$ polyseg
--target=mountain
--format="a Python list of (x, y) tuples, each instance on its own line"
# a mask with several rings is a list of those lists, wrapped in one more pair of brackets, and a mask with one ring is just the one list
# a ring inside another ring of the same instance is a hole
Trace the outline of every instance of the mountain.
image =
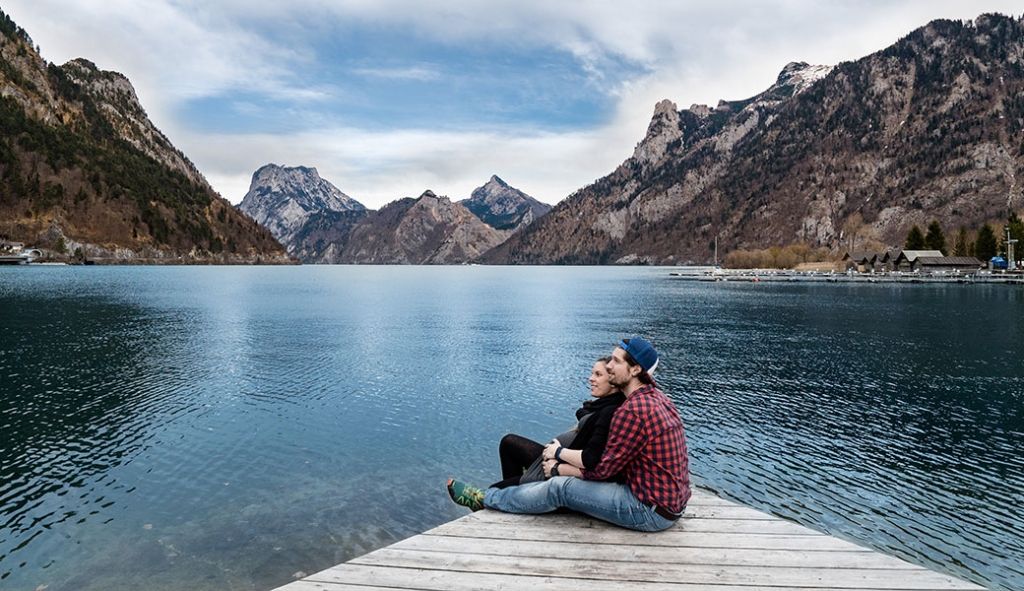
[[(261, 210), (266, 214), (253, 216), (261, 223), (271, 228), (287, 247), (290, 254), (306, 262), (321, 263), (386, 263), (390, 264), (463, 263), (479, 256), (546, 212), (550, 207), (515, 189), (495, 175), (487, 183), (472, 192), (472, 198), (455, 203), (428, 190), (418, 199), (405, 198), (392, 203), (377, 212), (360, 209), (329, 208), (320, 202), (314, 207), (299, 207), (281, 199), (274, 203), (289, 204)], [(286, 233), (280, 229), (281, 222), (290, 211), (295, 220)], [(256, 177), (261, 176), (258, 170), (250, 193), (240, 207), (245, 208), (251, 196), (258, 195)], [(281, 194), (280, 190), (261, 192), (267, 194)]]
[(308, 216), (302, 226), (295, 231), (291, 236), (288, 248), (291, 254), (305, 263), (325, 263), (350, 262), (344, 257), (353, 230), (360, 222), (372, 213), (369, 209), (345, 211), (324, 211), (315, 213)]
[(470, 198), (459, 202), (485, 223), (498, 230), (518, 231), (527, 226), (550, 210), (551, 206), (540, 202), (519, 190), (510, 186), (495, 174), (487, 183), (473, 191)]
[(509, 233), (496, 230), (483, 222), (462, 205), (428, 190), (418, 198), (404, 198), (393, 202), (376, 211), (331, 213), (311, 218), (297, 235), (303, 242), (295, 251), (306, 262), (377, 264), (457, 264), (476, 258), (505, 239)]
[(934, 20), (878, 53), (833, 67), (788, 64), (772, 87), (748, 100), (721, 102), (713, 108), (697, 104), (681, 111), (670, 100), (658, 103), (645, 137), (618, 169), (566, 198), (539, 220), (481, 258), (493, 263), (640, 263), (667, 264), (710, 261), (716, 236), (720, 249), (761, 248), (798, 242), (839, 250), (850, 233), (881, 245), (900, 246), (909, 228), (937, 218), (949, 229), (1005, 218), (1007, 210), (1022, 208), (1022, 187), (1015, 177), (1024, 164), (1024, 21), (1003, 16), (986, 14), (973, 21)]
[(101, 70), (86, 59), (75, 59), (61, 66), (47, 63), (37, 52), (29, 35), (0, 11), (0, 126), (4, 131), (0, 139), (0, 237), (49, 249), (59, 258), (79, 251), (80, 256), (111, 261), (226, 262), (288, 262), (283, 249), (270, 233), (236, 211), (228, 202), (218, 196), (191, 162), (150, 122), (129, 80), (120, 74)]
[(362, 204), (348, 196), (328, 181), (320, 177), (315, 168), (301, 167), (284, 167), (273, 164), (267, 164), (254, 172), (249, 191), (244, 197), (238, 208), (270, 231), (291, 253), (296, 243), (293, 237), (312, 215), (330, 212), (358, 212), (366, 209)]

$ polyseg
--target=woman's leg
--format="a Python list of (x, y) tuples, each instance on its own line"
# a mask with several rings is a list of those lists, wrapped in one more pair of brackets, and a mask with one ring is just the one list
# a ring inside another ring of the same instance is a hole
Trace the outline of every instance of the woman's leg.
[(516, 478), (520, 477), (523, 473), (542, 453), (544, 446), (541, 444), (521, 436), (513, 434), (509, 434), (501, 439), (499, 446), (499, 453), (503, 479)]

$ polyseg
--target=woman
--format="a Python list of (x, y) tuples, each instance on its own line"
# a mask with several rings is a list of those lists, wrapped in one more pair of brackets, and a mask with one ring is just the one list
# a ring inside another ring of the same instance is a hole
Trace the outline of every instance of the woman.
[[(556, 437), (556, 441), (569, 450), (579, 450), (579, 454), (567, 454), (558, 461), (570, 461), (578, 468), (592, 468), (598, 464), (606, 445), (612, 416), (625, 399), (624, 395), (609, 383), (606, 366), (611, 357), (603, 357), (593, 365), (589, 380), (592, 399), (586, 402), (575, 412), (578, 422), (575, 428)], [(546, 479), (546, 475), (542, 466), (544, 445), (515, 434), (508, 434), (500, 441), (499, 448), (503, 479), (491, 486), (501, 488)]]

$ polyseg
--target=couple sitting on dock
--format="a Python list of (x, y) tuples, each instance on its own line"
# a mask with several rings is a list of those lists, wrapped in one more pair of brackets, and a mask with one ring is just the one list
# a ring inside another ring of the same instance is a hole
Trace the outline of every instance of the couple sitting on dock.
[(449, 478), (446, 486), (453, 501), (474, 511), (486, 508), (512, 513), (539, 514), (567, 508), (626, 528), (643, 531), (660, 531), (671, 527), (681, 515), (690, 496), (688, 462), (683, 424), (675, 406), (657, 387), (652, 376), (659, 359), (656, 350), (646, 339), (636, 337), (622, 340), (610, 356), (600, 359), (593, 367), (590, 379), (591, 394), (596, 400), (587, 401), (577, 412), (578, 423), (574, 430), (560, 435), (545, 446), (517, 435), (507, 435), (498, 446), (504, 479), (483, 490)]

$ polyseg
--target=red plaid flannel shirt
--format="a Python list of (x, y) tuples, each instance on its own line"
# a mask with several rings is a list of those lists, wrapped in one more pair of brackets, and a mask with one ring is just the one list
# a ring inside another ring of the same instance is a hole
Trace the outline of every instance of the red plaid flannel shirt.
[(654, 384), (642, 387), (629, 396), (612, 418), (607, 446), (599, 464), (593, 469), (583, 471), (582, 478), (589, 480), (605, 480), (620, 472), (624, 475), (628, 486), (640, 501), (662, 507), (676, 513), (681, 512), (690, 496), (688, 465), (684, 428), (676, 407)]

